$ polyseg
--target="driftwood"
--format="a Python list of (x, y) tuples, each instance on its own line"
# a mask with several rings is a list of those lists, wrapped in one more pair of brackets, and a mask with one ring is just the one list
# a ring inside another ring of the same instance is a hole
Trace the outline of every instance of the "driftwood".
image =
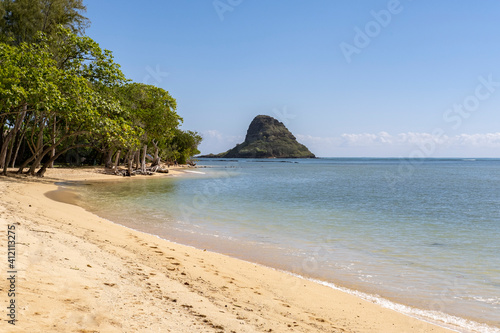
[(156, 166), (145, 168), (145, 170), (141, 169), (142, 168), (128, 169), (121, 169), (115, 168), (113, 172), (113, 174), (121, 176), (142, 175), (152, 175), (155, 173), (167, 173), (170, 171), (166, 168), (162, 168), (161, 166), (157, 165)]

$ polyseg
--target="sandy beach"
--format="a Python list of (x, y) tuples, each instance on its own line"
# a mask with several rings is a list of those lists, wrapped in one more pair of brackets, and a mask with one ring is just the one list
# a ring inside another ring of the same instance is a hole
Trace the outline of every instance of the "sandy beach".
[[(45, 194), (59, 187), (53, 183), (59, 181), (97, 180), (130, 181), (126, 178), (105, 175), (92, 168), (88, 169), (50, 169), (44, 179), (1, 177), (0, 182), (0, 207), (2, 275), (0, 286), (2, 310), (0, 331), (7, 332), (382, 332), (451, 332), (446, 329), (393, 311), (343, 292), (279, 271), (219, 254), (173, 243), (154, 236), (129, 229), (101, 218), (77, 206), (49, 199)], [(8, 279), (7, 236), (9, 226), (15, 226), (15, 297), (8, 296), (13, 284)], [(8, 305), (15, 301), (15, 325), (8, 324)], [(168, 176), (180, 176), (184, 172), (180, 168)]]

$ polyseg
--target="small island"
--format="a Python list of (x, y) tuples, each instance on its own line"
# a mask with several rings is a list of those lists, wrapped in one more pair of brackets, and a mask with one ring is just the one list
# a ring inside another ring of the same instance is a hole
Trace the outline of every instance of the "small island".
[(199, 156), (205, 158), (315, 158), (315, 155), (309, 151), (307, 147), (299, 143), (295, 137), (286, 127), (283, 123), (272, 117), (265, 115), (258, 115), (252, 121), (247, 131), (246, 137), (244, 142), (225, 152), (218, 154), (212, 154)]

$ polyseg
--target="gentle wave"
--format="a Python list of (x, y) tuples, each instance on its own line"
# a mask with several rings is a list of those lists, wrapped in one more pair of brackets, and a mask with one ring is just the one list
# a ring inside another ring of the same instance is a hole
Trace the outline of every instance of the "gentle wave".
[[(414, 318), (458, 332), (485, 333), (500, 333), (500, 328), (494, 327), (463, 318), (447, 314), (440, 311), (425, 310), (397, 303), (384, 298), (378, 295), (370, 294), (360, 291), (339, 286), (333, 283), (311, 278), (298, 274), (290, 272), (286, 270), (278, 269), (266, 265), (258, 264), (261, 266), (270, 268), (290, 275), (335, 289), (355, 296), (388, 309), (390, 309)], [(221, 236), (214, 233), (200, 233), (192, 230), (187, 232), (201, 236), (205, 236), (218, 238), (222, 238), (228, 240), (237, 241), (237, 239), (229, 236)], [(495, 305), (500, 303), (500, 298), (497, 297), (485, 299), (481, 297), (473, 297), (474, 300)], [(365, 278), (369, 279), (373, 277), (372, 275), (364, 275), (359, 278)], [(352, 267), (346, 266), (339, 269), (353, 270)], [(179, 231), (186, 232), (186, 229), (174, 228)], [(245, 259), (244, 261), (251, 262)]]
[(500, 297), (496, 297), (486, 298), (482, 297), (478, 296), (480, 297), (473, 297), (472, 299), (476, 301), (485, 303), (493, 305), (500, 305)]
[(455, 316), (444, 313), (440, 311), (424, 310), (396, 303), (376, 295), (369, 294), (343, 287), (338, 286), (333, 283), (304, 277), (297, 274), (287, 272), (288, 274), (326, 286), (358, 297), (370, 302), (420, 320), (440, 326), (458, 332), (464, 332), (461, 330), (465, 329), (469, 332), (478, 333), (500, 333), (500, 328), (494, 327)]

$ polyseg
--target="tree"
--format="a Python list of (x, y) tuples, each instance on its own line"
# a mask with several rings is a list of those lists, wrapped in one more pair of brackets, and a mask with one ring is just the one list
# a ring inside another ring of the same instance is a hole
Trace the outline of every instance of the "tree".
[[(40, 37), (40, 43), (22, 43), (17, 46), (0, 43), (0, 123), (4, 129), (0, 151), (0, 165), (5, 170), (10, 161), (6, 159), (14, 149), (16, 135), (24, 128), (27, 134), (25, 141), (31, 152), (19, 169), (19, 173), (31, 163), (29, 173), (33, 175), (40, 164), (49, 152), (54, 152), (48, 162), (39, 170), (38, 175), (42, 176), (48, 164), (65, 152), (73, 148), (83, 146), (99, 147), (110, 141), (126, 143), (137, 143), (136, 137), (142, 134), (133, 129), (122, 116), (122, 108), (117, 98), (111, 93), (114, 88), (122, 84), (125, 79), (119, 68), (112, 60), (110, 53), (101, 50), (96, 43), (87, 37), (78, 37), (66, 30), (62, 30), (67, 36), (65, 44), (70, 51), (76, 48), (81, 52), (72, 55), (71, 60), (61, 67), (51, 50), (52, 40)], [(51, 136), (51, 140), (46, 139)]]
[(177, 128), (183, 119), (176, 113), (176, 101), (166, 90), (149, 85), (128, 82), (114, 60), (111, 52), (100, 48), (98, 44), (89, 37), (76, 35), (88, 21), (79, 13), (85, 9), (80, 0), (0, 0), (0, 167), (5, 175), (8, 165), (17, 165), (16, 161), (23, 160), (19, 167), (19, 173), (29, 166), (28, 174), (43, 176), (47, 167), (62, 155), (73, 149), (87, 147), (107, 154), (107, 164), (111, 165), (111, 157), (115, 155), (115, 167), (119, 161), (121, 152), (125, 152), (130, 172), (133, 159), (145, 171), (148, 152), (154, 155), (153, 165), (160, 164), (160, 157), (177, 159), (182, 163), (195, 153), (201, 137), (194, 132), (183, 132)]
[(168, 153), (168, 157), (173, 160), (181, 164), (186, 164), (191, 157), (200, 153), (198, 147), (202, 140), (202, 138), (197, 132), (189, 131), (183, 131), (179, 129), (175, 129), (174, 134), (172, 138), (169, 143), (170, 149)]
[[(4, 33), (4, 29), (5, 19), (4, 21), (5, 14), (5, 10), (4, 1), (0, 1), (0, 35), (3, 35)], [(1, 42), (1, 37), (0, 40)]]
[[(56, 130), (59, 136), (67, 136), (72, 139), (76, 135), (88, 136), (66, 144), (62, 152), (68, 151), (68, 147), (85, 145), (82, 141), (96, 148), (104, 146), (112, 142), (122, 142), (123, 144), (134, 145), (138, 134), (123, 117), (123, 111), (119, 101), (113, 93), (114, 89), (124, 84), (125, 78), (118, 65), (114, 61), (110, 51), (102, 50), (97, 43), (88, 37), (79, 37), (62, 28), (56, 36), (48, 41), (51, 49), (57, 51), (52, 55), (56, 60), (56, 66), (59, 71), (66, 74), (59, 83), (67, 103), (60, 110), (54, 123), (58, 122), (59, 126), (54, 125), (54, 129), (65, 125), (62, 129)], [(59, 142), (53, 140), (51, 147), (54, 151)], [(49, 163), (56, 159), (58, 155), (53, 153)], [(37, 175), (43, 175), (46, 167), (42, 168)], [(34, 173), (35, 162), (29, 172)], [(42, 154), (46, 154), (47, 148)], [(65, 134), (69, 129), (69, 133)]]
[(86, 10), (82, 0), (1, 0), (1, 6), (5, 12), (2, 16), (2, 36), (10, 38), (17, 46), (23, 42), (34, 42), (39, 32), (43, 32), (46, 35), (51, 35), (57, 31), (60, 24), (74, 33), (83, 33), (85, 29), (88, 25), (90, 21), (82, 15)]
[(7, 152), (9, 148), (13, 149), (13, 140), (21, 128), (22, 124), (30, 119), (39, 120), (33, 112), (42, 109), (47, 113), (57, 106), (59, 100), (59, 92), (53, 81), (57, 79), (57, 74), (53, 68), (53, 62), (43, 46), (23, 44), (17, 47), (10, 46), (6, 44), (0, 44), (0, 101), (0, 121), (5, 133), (0, 150), (0, 167), (6, 168), (8, 164), (7, 157)]
[(160, 150), (164, 149), (167, 143), (173, 136), (175, 130), (182, 120), (175, 111), (176, 107), (176, 103), (175, 99), (171, 97), (169, 93), (161, 88), (150, 85), (135, 83), (129, 83), (119, 88), (120, 99), (125, 110), (127, 117), (136, 128), (139, 128), (144, 132), (140, 139), (142, 148), (141, 170), (145, 173), (146, 157), (149, 147), (153, 146), (154, 152), (153, 165), (159, 164), (160, 160)]

